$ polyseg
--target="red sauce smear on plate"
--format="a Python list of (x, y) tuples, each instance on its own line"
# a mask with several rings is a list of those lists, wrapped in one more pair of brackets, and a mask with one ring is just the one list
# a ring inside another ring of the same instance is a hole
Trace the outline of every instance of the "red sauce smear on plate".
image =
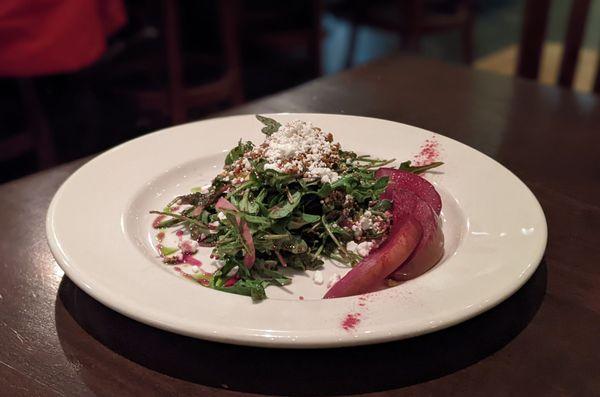
[(354, 329), (359, 325), (361, 313), (348, 313), (342, 322), (341, 325), (343, 329), (348, 331)]
[(152, 224), (152, 227), (157, 228), (159, 228), (158, 227), (162, 221), (166, 216), (164, 215), (158, 215), (154, 220)]
[(202, 262), (199, 260), (190, 255), (184, 255), (183, 258), (183, 262), (187, 263), (191, 265), (194, 265), (199, 267), (202, 266)]
[(420, 166), (427, 165), (438, 160), (440, 155), (439, 150), (439, 144), (434, 135), (432, 138), (426, 140), (421, 146), (419, 154), (414, 156), (413, 166)]
[(367, 298), (367, 297), (363, 295), (364, 296), (360, 296), (358, 300), (359, 301), (358, 305), (361, 307), (362, 307), (366, 306)]
[(179, 266), (175, 266), (173, 269), (184, 277), (193, 281), (197, 282), (202, 285), (204, 286), (208, 286), (209, 284), (209, 280), (203, 278), (199, 279), (197, 279), (191, 275), (184, 272)]

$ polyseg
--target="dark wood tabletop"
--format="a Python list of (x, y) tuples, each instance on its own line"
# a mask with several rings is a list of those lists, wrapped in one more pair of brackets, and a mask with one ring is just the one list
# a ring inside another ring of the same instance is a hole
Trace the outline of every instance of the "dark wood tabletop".
[(531, 279), (512, 297), (484, 314), (446, 330), (408, 340), (364, 347), (322, 350), (272, 350), (210, 343), (161, 331), (129, 319), (93, 300), (64, 276), (47, 247), (44, 220), (48, 204), (60, 184), (84, 161), (74, 162), (0, 186), (0, 395), (131, 396), (200, 394), (230, 396), (246, 393), (296, 395), (356, 394), (428, 396), (600, 395), (600, 132), (600, 99), (576, 93), (413, 57), (397, 56), (303, 85), (295, 89), (235, 109), (228, 113), (319, 112), (372, 116), (415, 125), (457, 139), (495, 158), (522, 179), (540, 200), (549, 224), (549, 242), (543, 261)]

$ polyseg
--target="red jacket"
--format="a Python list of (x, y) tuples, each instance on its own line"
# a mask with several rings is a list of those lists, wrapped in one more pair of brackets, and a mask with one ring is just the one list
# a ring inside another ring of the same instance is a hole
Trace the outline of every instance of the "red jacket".
[(106, 48), (106, 37), (126, 23), (126, 14), (122, 0), (0, 0), (0, 76), (19, 77), (27, 77), (75, 71), (88, 66), (99, 58)]

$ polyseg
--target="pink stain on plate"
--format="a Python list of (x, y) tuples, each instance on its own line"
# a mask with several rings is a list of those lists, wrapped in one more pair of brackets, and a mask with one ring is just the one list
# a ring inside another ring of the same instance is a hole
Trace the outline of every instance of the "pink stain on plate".
[(152, 227), (157, 228), (159, 228), (158, 227), (162, 221), (166, 216), (164, 215), (158, 215), (154, 220), (152, 224)]
[(360, 321), (361, 313), (348, 313), (342, 322), (341, 325), (344, 330), (349, 331), (354, 329), (359, 325)]
[(363, 307), (367, 306), (366, 305), (367, 300), (367, 296), (365, 295), (361, 295), (358, 300), (358, 306)]
[(434, 162), (439, 160), (440, 155), (439, 144), (435, 136), (430, 137), (432, 138), (426, 140), (421, 146), (418, 154), (414, 156), (413, 166), (420, 166), (427, 165)]

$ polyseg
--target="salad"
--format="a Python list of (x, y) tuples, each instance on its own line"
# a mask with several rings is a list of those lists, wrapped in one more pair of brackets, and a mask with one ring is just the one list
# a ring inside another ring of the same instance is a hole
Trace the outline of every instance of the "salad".
[[(181, 273), (207, 287), (226, 292), (250, 296), (254, 301), (267, 298), (265, 288), (270, 285), (284, 286), (293, 282), (286, 269), (304, 270), (319, 270), (327, 259), (348, 265), (352, 269), (329, 288), (324, 298), (336, 298), (375, 291), (421, 275), (435, 265), (442, 257), (444, 240), (440, 224), (441, 199), (434, 186), (418, 175), (443, 163), (435, 162), (421, 166), (413, 166), (407, 161), (394, 168), (389, 166), (394, 160), (378, 159), (342, 149), (331, 134), (307, 122), (296, 120), (282, 124), (273, 119), (258, 115), (257, 119), (263, 124), (264, 142), (257, 144), (241, 140), (226, 156), (223, 169), (208, 185), (193, 189), (190, 193), (176, 197), (160, 211), (151, 211), (156, 217), (152, 225), (157, 231), (157, 251), (165, 264), (178, 266), (185, 264), (192, 267), (192, 272)], [(212, 273), (201, 269), (201, 263), (194, 256), (201, 247), (212, 247), (211, 257), (219, 262), (218, 269)], [(172, 243), (167, 244), (167, 235), (176, 236)]]

